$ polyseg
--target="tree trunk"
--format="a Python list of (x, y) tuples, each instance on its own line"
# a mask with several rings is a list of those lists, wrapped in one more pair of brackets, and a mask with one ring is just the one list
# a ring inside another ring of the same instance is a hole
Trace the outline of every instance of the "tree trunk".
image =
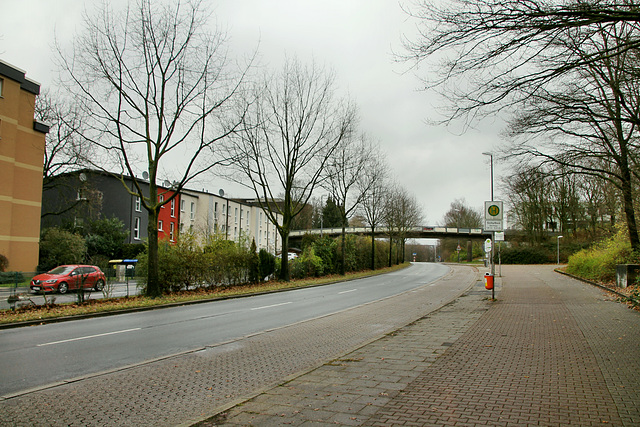
[(388, 267), (391, 267), (392, 265), (392, 238), (393, 237), (389, 236), (389, 256)]
[(341, 253), (341, 259), (340, 274), (344, 276), (346, 273), (346, 265), (345, 267), (346, 259), (346, 228), (345, 223), (343, 218), (342, 228), (342, 232)]
[(622, 189), (623, 208), (626, 220), (630, 243), (634, 252), (640, 252), (640, 239), (638, 232), (633, 202), (633, 193), (631, 181), (631, 175), (628, 169), (622, 171), (623, 178)]
[(371, 226), (371, 242), (372, 240), (371, 247), (371, 269), (375, 271), (375, 237), (374, 235), (375, 231), (375, 227)]
[(162, 292), (159, 281), (158, 244), (158, 232), (157, 228), (158, 220), (158, 210), (156, 208), (148, 211), (149, 216), (148, 231), (148, 261), (147, 284), (146, 295), (152, 298), (158, 297), (162, 295)]
[(289, 282), (290, 278), (288, 254), (289, 244), (288, 239), (289, 241), (289, 234), (284, 228), (278, 230), (280, 234), (282, 241), (281, 263), (280, 276), (280, 280), (287, 282)]

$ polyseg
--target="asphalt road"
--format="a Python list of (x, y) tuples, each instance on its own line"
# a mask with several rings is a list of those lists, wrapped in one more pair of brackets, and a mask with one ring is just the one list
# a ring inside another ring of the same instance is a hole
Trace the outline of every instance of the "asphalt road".
[(0, 397), (19, 394), (28, 390), (107, 371), (113, 371), (169, 356), (239, 339), (266, 331), (359, 306), (418, 288), (434, 281), (450, 270), (444, 265), (418, 263), (407, 269), (384, 275), (325, 286), (201, 304), (31, 327), (0, 331)]

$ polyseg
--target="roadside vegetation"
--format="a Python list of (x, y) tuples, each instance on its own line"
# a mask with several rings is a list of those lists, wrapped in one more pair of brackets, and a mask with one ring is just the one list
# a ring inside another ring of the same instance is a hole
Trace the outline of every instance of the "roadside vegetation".
[(596, 243), (590, 247), (579, 251), (569, 257), (566, 272), (590, 280), (607, 284), (615, 282), (616, 276), (616, 266), (619, 264), (636, 264), (640, 262), (638, 254), (633, 251), (626, 235), (625, 230), (620, 229), (615, 235)]

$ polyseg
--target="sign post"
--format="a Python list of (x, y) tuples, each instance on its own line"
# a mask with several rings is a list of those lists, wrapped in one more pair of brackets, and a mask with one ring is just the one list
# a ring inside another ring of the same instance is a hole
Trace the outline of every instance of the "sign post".
[[(485, 201), (484, 211), (485, 217), (485, 231), (492, 231), (492, 241), (495, 240), (495, 232), (502, 232), (504, 229), (503, 218), (504, 220), (503, 209), (503, 201), (495, 201)], [(495, 266), (493, 258), (493, 245), (489, 245), (491, 268), (491, 275), (495, 277)], [(492, 290), (492, 299), (495, 299), (494, 286)]]

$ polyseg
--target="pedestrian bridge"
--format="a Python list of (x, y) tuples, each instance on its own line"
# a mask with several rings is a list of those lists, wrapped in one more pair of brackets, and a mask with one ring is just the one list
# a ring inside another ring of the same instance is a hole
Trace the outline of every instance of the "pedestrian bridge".
[[(409, 228), (404, 235), (408, 238), (429, 238), (438, 239), (450, 237), (453, 238), (461, 237), (472, 238), (484, 238), (491, 237), (492, 231), (486, 231), (480, 228), (463, 228), (449, 227), (427, 226), (418, 226)], [(307, 234), (336, 236), (342, 234), (342, 227), (337, 228), (328, 228), (300, 230), (291, 231), (289, 237), (292, 238), (301, 237)], [(371, 235), (371, 228), (367, 227), (348, 227), (344, 230), (349, 234)], [(388, 236), (390, 233), (390, 228), (386, 227), (376, 227), (374, 231), (374, 235), (380, 237)], [(396, 234), (396, 230), (392, 230), (392, 234)]]

